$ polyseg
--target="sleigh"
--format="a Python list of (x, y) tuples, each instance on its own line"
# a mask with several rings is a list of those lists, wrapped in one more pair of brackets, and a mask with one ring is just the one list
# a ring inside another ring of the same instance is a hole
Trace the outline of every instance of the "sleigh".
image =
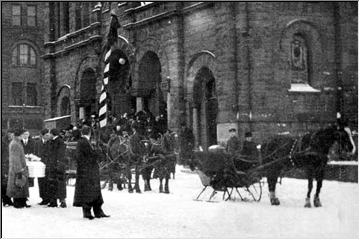
[[(248, 200), (243, 193), (246, 193), (254, 201), (260, 201), (262, 196), (262, 188), (261, 175), (256, 171), (252, 171), (261, 163), (254, 163), (252, 168), (250, 168), (245, 171), (241, 171), (236, 169), (233, 161), (234, 157), (227, 153), (220, 147), (219, 148), (211, 149), (207, 152), (195, 152), (194, 154), (196, 161), (196, 171), (201, 181), (203, 188), (196, 198), (195, 201), (201, 201), (201, 197), (207, 189), (212, 189), (209, 199), (206, 201), (211, 201), (217, 193), (222, 192), (222, 199), (226, 201), (231, 199), (235, 200), (238, 196), (243, 201)], [(248, 160), (244, 159), (242, 160), (246, 162)]]

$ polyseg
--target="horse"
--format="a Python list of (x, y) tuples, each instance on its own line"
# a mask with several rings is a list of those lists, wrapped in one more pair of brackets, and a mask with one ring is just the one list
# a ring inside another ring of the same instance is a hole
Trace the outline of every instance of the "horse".
[[(140, 173), (138, 170), (141, 163), (132, 156), (131, 151), (129, 145), (129, 139), (119, 136), (114, 136), (109, 140), (108, 147), (108, 152), (113, 164), (117, 164), (118, 168), (114, 170), (118, 170), (120, 175), (125, 175), (128, 181), (128, 192), (133, 194), (133, 188), (131, 183), (132, 177), (132, 169), (135, 168), (135, 185), (134, 187), (137, 192), (140, 192), (139, 183), (139, 177)], [(118, 189), (120, 184), (121, 186), (122, 181), (118, 178)], [(122, 188), (120, 187), (119, 191)]]
[[(173, 134), (167, 132), (163, 135), (161, 135), (159, 144), (156, 151), (155, 149), (155, 145), (153, 145), (153, 153), (157, 152), (160, 159), (156, 163), (154, 167), (155, 169), (154, 174), (154, 178), (159, 178), (159, 193), (170, 193), (169, 188), (169, 184), (170, 174), (175, 172), (176, 161), (175, 148), (175, 139)], [(165, 183), (163, 186), (163, 181), (165, 178)]]
[(304, 169), (308, 182), (308, 190), (305, 201), (305, 207), (310, 209), (311, 205), (310, 197), (313, 186), (313, 179), (315, 178), (317, 182), (316, 191), (314, 197), (313, 203), (316, 208), (322, 206), (319, 196), (323, 181), (325, 168), (328, 161), (328, 155), (331, 147), (336, 142), (343, 148), (354, 154), (356, 150), (354, 142), (352, 138), (350, 129), (341, 124), (337, 124), (318, 130), (307, 133), (303, 136), (297, 137), (286, 135), (280, 135), (274, 136), (264, 142), (261, 147), (262, 163), (261, 168), (255, 168), (254, 172), (261, 171), (267, 179), (271, 205), (280, 205), (280, 202), (275, 193), (276, 184), (279, 176), (289, 170), (296, 168)]

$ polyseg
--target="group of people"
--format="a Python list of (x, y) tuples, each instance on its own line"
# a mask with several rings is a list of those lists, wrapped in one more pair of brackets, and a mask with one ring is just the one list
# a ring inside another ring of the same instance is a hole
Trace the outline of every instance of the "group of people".
[[(2, 137), (2, 194), (1, 192), (3, 206), (13, 206), (16, 208), (28, 208), (29, 187), (33, 185), (33, 179), (29, 177), (29, 171), (26, 163), (28, 154), (32, 154), (41, 158), (41, 160), (46, 166), (45, 177), (38, 178), (39, 188), (39, 194), (42, 200), (38, 205), (44, 205), (48, 207), (57, 207), (66, 208), (66, 184), (65, 171), (67, 163), (65, 161), (65, 152), (66, 146), (59, 130), (55, 128), (50, 130), (46, 129), (41, 130), (39, 139), (32, 139), (28, 131), (20, 128), (13, 130), (9, 130), (6, 135)], [(90, 219), (94, 219), (90, 211), (92, 207), (96, 218), (109, 217), (102, 210), (101, 206), (103, 203), (100, 186), (99, 170), (97, 153), (90, 142), (91, 128), (84, 124), (81, 129), (81, 136), (78, 141), (77, 150), (77, 176), (74, 200), (73, 205), (83, 207), (83, 217)]]
[[(139, 146), (142, 139), (156, 139), (160, 136), (167, 134), (173, 134), (166, 126), (166, 120), (161, 116), (153, 118), (144, 112), (139, 112), (132, 116), (125, 114), (118, 119), (114, 118), (107, 128), (111, 131), (104, 135), (104, 128), (101, 132), (94, 117), (87, 121), (82, 121), (64, 132), (57, 129), (44, 129), (40, 131), (40, 136), (37, 140), (30, 137), (29, 131), (22, 129), (10, 130), (2, 139), (2, 202), (4, 206), (13, 206), (17, 208), (31, 207), (27, 202), (29, 197), (29, 187), (34, 185), (33, 178), (29, 177), (29, 173), (26, 163), (26, 155), (31, 154), (38, 156), (46, 166), (45, 177), (38, 178), (39, 188), (39, 194), (42, 200), (39, 204), (49, 207), (57, 207), (66, 208), (66, 182), (65, 171), (68, 163), (65, 157), (66, 146), (64, 141), (77, 141), (76, 156), (77, 173), (73, 206), (82, 207), (83, 211), (83, 217), (90, 219), (108, 217), (103, 211), (101, 207), (104, 201), (101, 194), (99, 161), (101, 155), (94, 145), (94, 140), (108, 144), (115, 137), (127, 138), (135, 155), (141, 157), (143, 149)], [(227, 142), (226, 151), (234, 156), (236, 169), (243, 169), (246, 162), (235, 160), (247, 156), (249, 160), (258, 159), (256, 145), (252, 140), (251, 132), (246, 133), (244, 145), (240, 147), (240, 140), (234, 128), (229, 130), (231, 136)], [(195, 138), (191, 129), (182, 123), (178, 136), (179, 156), (179, 164), (187, 165), (187, 159), (191, 159), (195, 143)], [(94, 216), (90, 213), (93, 208)]]
[(236, 169), (240, 171), (245, 171), (258, 163), (259, 159), (259, 152), (256, 143), (253, 141), (251, 132), (245, 132), (245, 139), (242, 146), (241, 141), (239, 137), (235, 128), (229, 129), (230, 137), (227, 142), (226, 147), (226, 151), (231, 155)]
[(34, 186), (34, 179), (29, 176), (29, 172), (27, 167), (26, 160), (31, 161), (30, 155), (34, 155), (40, 158), (42, 162), (46, 165), (46, 172), (44, 178), (39, 178), (39, 194), (42, 200), (39, 204), (57, 208), (59, 199), (61, 208), (66, 208), (66, 201), (65, 162), (65, 145), (62, 139), (59, 135), (59, 129), (43, 129), (40, 133), (40, 138), (36, 139), (31, 138), (29, 131), (19, 128), (14, 130), (9, 130), (2, 140), (2, 200), (4, 206), (13, 206), (17, 208), (31, 207), (27, 203), (29, 195), (29, 187)]

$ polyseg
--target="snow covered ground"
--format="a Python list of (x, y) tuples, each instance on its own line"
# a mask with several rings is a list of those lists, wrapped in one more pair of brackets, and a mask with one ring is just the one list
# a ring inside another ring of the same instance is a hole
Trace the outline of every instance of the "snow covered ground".
[[(90, 220), (83, 219), (81, 208), (72, 207), (74, 187), (68, 186), (67, 208), (49, 208), (37, 205), (40, 200), (36, 186), (30, 189), (30, 203), (33, 207), (26, 209), (2, 208), (2, 237), (7, 238), (328, 238), (359, 238), (359, 193), (358, 184), (332, 181), (324, 181), (321, 197), (323, 207), (307, 209), (303, 207), (307, 189), (307, 184), (306, 180), (290, 179), (282, 179), (282, 185), (278, 185), (277, 192), (281, 202), (281, 206), (271, 206), (268, 197), (267, 184), (264, 188), (263, 199), (259, 202), (241, 202), (240, 200), (222, 201), (222, 194), (215, 195), (216, 204), (204, 201), (192, 201), (203, 188), (198, 176), (178, 166), (175, 180), (170, 181), (170, 194), (158, 194), (158, 180), (152, 180), (153, 191), (140, 194), (115, 190), (111, 192), (106, 189), (102, 190), (105, 203), (103, 207), (105, 213), (110, 214), (111, 218)], [(207, 200), (211, 192), (210, 188), (202, 198)]]

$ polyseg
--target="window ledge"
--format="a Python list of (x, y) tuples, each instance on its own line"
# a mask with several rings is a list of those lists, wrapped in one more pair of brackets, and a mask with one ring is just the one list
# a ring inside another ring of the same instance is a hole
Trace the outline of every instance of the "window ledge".
[(8, 105), (9, 108), (24, 108), (22, 107), (27, 108), (42, 108), (42, 106), (38, 106), (24, 105), (26, 106), (20, 105)]
[(322, 91), (317, 89), (316, 89), (312, 87), (308, 84), (306, 83), (293, 83), (292, 82), (291, 87), (288, 91), (288, 92), (292, 92), (309, 93), (319, 93)]

